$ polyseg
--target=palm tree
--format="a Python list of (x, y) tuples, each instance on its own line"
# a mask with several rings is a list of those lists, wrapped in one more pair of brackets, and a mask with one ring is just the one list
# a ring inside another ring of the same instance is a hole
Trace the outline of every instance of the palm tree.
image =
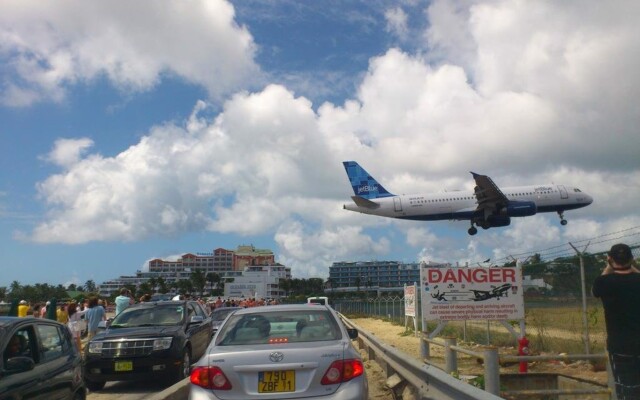
[(157, 285), (158, 287), (157, 279), (154, 277), (152, 277), (147, 280), (147, 282), (151, 289), (151, 294), (155, 293), (156, 289)]
[(195, 288), (200, 295), (202, 295), (207, 282), (205, 274), (201, 269), (196, 269), (195, 271), (191, 273), (190, 278), (191, 282), (193, 283), (193, 287)]
[(215, 291), (217, 292), (219, 284), (221, 280), (221, 279), (220, 275), (214, 272), (208, 272), (206, 276), (206, 280), (211, 283), (211, 288), (216, 290)]
[(86, 281), (84, 287), (86, 292), (96, 292), (96, 285), (94, 281), (90, 279)]
[(16, 293), (20, 292), (21, 288), (22, 288), (19, 282), (14, 280), (10, 285), (10, 292), (16, 292)]
[(157, 283), (158, 291), (163, 294), (169, 292), (169, 286), (166, 281), (163, 277), (157, 277), (156, 281)]
[(284, 291), (284, 297), (288, 297), (288, 293), (291, 289), (292, 283), (291, 284), (291, 279), (279, 279), (278, 282), (278, 287)]

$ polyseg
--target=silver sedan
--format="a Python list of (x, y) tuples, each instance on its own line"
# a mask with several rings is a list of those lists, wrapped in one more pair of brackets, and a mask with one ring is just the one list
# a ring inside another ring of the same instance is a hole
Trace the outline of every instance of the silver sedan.
[(293, 305), (266, 306), (243, 309), (236, 312), (227, 319), (212, 341), (203, 357), (194, 365), (190, 377), (190, 400), (291, 399), (297, 398), (332, 400), (368, 399), (368, 389), (364, 366), (359, 353), (353, 346), (351, 340), (357, 338), (357, 331), (345, 328), (333, 309), (325, 305)]

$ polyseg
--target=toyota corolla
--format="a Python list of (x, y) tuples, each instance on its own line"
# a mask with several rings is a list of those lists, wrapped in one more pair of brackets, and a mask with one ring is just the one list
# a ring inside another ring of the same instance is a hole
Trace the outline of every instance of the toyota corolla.
[(305, 304), (255, 307), (237, 311), (226, 320), (208, 348), (206, 353), (193, 368), (190, 377), (190, 400), (285, 399), (299, 398), (331, 400), (368, 399), (368, 389), (364, 365), (359, 353), (354, 347), (351, 340), (357, 338), (357, 331), (345, 327), (334, 310), (327, 306), (311, 306)]

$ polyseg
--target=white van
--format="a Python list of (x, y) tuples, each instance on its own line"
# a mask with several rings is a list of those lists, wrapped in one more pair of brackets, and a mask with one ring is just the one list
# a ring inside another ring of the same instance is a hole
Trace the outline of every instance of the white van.
[(320, 296), (322, 297), (311, 297), (307, 298), (307, 303), (310, 304), (314, 304), (329, 305), (328, 298), (329, 297)]

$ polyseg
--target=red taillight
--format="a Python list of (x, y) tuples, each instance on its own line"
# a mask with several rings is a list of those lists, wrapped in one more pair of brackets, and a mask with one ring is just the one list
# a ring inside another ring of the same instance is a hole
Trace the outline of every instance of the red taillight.
[(341, 360), (333, 362), (322, 378), (321, 384), (326, 385), (335, 384), (348, 381), (363, 374), (364, 372), (364, 366), (360, 360), (352, 359), (348, 360)]
[(204, 388), (216, 390), (230, 390), (232, 387), (229, 381), (220, 368), (215, 366), (213, 367), (197, 367), (192, 370), (190, 377), (190, 381), (191, 383)]

